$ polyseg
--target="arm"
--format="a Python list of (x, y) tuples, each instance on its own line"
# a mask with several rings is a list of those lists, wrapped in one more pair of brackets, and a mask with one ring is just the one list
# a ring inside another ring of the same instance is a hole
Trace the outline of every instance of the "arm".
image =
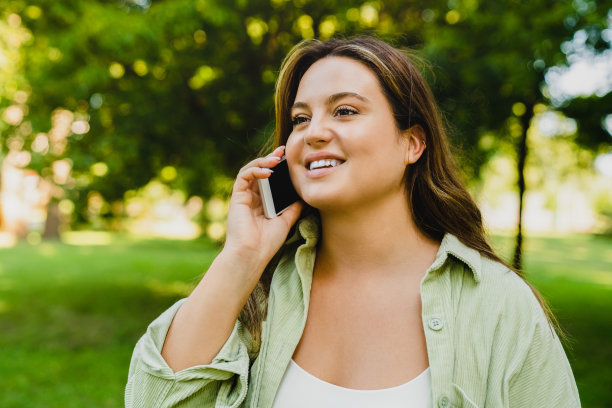
[(532, 329), (531, 338), (522, 360), (509, 380), (509, 408), (546, 407), (575, 408), (580, 407), (580, 401), (576, 384), (571, 368), (558, 336), (554, 333), (545, 318), (541, 309), (535, 311), (541, 316)]
[(234, 185), (228, 216), (227, 238), (224, 247), (192, 294), (183, 302), (170, 310), (150, 326), (148, 331), (139, 342), (134, 353), (126, 390), (126, 406), (187, 406), (224, 399), (223, 405), (238, 406), (246, 394), (246, 380), (249, 363), (246, 347), (240, 339), (240, 332), (245, 330), (236, 319), (269, 261), (280, 248), (301, 210), (301, 203), (296, 203), (280, 216), (273, 219), (265, 219), (257, 187), (257, 179), (269, 177), (269, 169), (278, 163), (283, 151), (280, 147), (267, 157), (254, 160), (241, 170)]

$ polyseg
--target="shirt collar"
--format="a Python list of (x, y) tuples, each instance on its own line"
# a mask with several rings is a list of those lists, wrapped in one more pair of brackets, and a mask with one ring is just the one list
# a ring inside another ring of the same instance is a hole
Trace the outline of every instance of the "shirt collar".
[(465, 245), (455, 236), (447, 232), (444, 236), (434, 262), (430, 268), (430, 270), (435, 270), (441, 267), (446, 261), (450, 255), (455, 259), (466, 265), (472, 272), (474, 279), (478, 284), (481, 280), (481, 275), (482, 261), (481, 254), (476, 250)]
[(318, 218), (315, 214), (311, 214), (297, 221), (296, 226), (293, 230), (289, 237), (285, 242), (285, 246), (291, 244), (300, 240), (305, 240), (308, 247), (309, 246), (315, 246), (318, 241), (319, 235), (319, 222)]
[[(429, 270), (435, 270), (440, 268), (446, 261), (450, 255), (455, 259), (465, 264), (471, 271), (477, 284), (481, 281), (481, 275), (482, 261), (480, 253), (476, 250), (462, 243), (457, 237), (447, 232), (444, 236), (434, 262)], [(287, 240), (285, 244), (291, 244), (299, 240), (305, 240), (308, 247), (313, 247), (317, 245), (320, 229), (318, 217), (314, 214), (311, 214), (298, 221), (294, 233)]]

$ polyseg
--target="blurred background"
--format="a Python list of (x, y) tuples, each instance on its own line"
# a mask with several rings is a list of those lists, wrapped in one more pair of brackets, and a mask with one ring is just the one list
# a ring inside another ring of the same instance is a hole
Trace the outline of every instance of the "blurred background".
[(214, 257), (223, 238), (229, 193), (236, 171), (259, 152), (274, 128), (274, 85), (283, 56), (301, 39), (374, 34), (397, 46), (415, 51), (450, 126), (453, 145), (466, 181), (481, 207), (494, 243), (505, 260), (525, 269), (528, 279), (546, 296), (569, 337), (565, 343), (585, 407), (612, 407), (612, 126), (612, 3), (583, 0), (535, 1), (503, 0), (359, 1), (339, 0), (106, 0), (0, 0), (0, 407), (122, 407), (131, 349), (152, 319), (192, 289)]

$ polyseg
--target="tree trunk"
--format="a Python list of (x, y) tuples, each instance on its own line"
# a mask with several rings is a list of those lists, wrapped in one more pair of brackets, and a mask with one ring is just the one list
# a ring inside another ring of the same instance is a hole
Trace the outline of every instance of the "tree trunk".
[(517, 167), (518, 177), (519, 199), (518, 225), (513, 262), (513, 267), (517, 269), (521, 269), (522, 261), (522, 253), (523, 233), (522, 229), (524, 198), (526, 187), (524, 173), (525, 164), (528, 152), (527, 139), (527, 135), (531, 120), (533, 117), (533, 106), (530, 104), (526, 104), (526, 111), (520, 118), (522, 128), (522, 132), (517, 151)]
[(58, 203), (53, 199), (51, 199), (48, 204), (47, 209), (47, 215), (45, 223), (44, 230), (42, 236), (45, 239), (60, 239), (60, 227), (62, 223), (62, 215), (59, 209)]

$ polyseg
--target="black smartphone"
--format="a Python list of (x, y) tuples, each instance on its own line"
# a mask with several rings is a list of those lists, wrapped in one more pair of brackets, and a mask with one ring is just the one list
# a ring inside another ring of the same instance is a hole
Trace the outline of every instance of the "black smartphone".
[(257, 179), (265, 215), (268, 218), (273, 218), (279, 215), (293, 203), (300, 199), (292, 184), (289, 173), (287, 162), (284, 155), (279, 164), (272, 168), (273, 172), (268, 178), (262, 179)]

